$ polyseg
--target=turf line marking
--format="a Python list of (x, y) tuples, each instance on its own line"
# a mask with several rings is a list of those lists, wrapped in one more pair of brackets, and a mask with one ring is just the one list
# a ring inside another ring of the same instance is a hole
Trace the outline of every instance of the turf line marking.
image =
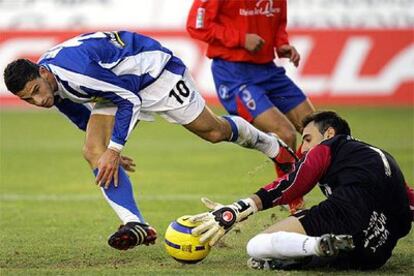
[[(44, 194), (0, 194), (0, 201), (3, 202), (28, 201), (56, 201), (60, 202), (65, 201), (93, 201), (104, 200), (104, 198), (100, 195), (87, 194), (83, 195), (78, 195), (72, 194), (68, 195)], [(168, 195), (140, 195), (136, 196), (137, 201), (200, 201), (200, 198), (208, 195), (182, 194), (172, 194)], [(221, 201), (219, 200), (233, 201), (238, 198), (237, 196), (225, 195), (227, 196), (219, 195), (209, 195), (207, 196), (213, 200)]]

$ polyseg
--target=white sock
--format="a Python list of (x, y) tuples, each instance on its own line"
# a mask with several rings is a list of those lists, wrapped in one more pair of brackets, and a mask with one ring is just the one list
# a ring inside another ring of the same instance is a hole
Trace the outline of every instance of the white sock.
[(254, 258), (264, 259), (268, 258), (287, 259), (295, 259), (308, 256), (317, 255), (317, 250), (316, 252), (318, 237), (312, 237), (297, 233), (289, 232), (285, 232), (281, 232), (269, 233), (265, 233), (257, 235), (248, 242), (247, 247), (247, 254)]
[[(270, 135), (259, 130), (242, 118), (238, 116), (223, 116), (230, 124), (232, 128), (233, 137), (232, 137), (231, 141), (241, 146), (248, 148), (253, 148), (260, 151), (270, 158), (274, 158), (279, 152), (279, 145), (276, 138)], [(237, 131), (233, 128), (237, 127)]]

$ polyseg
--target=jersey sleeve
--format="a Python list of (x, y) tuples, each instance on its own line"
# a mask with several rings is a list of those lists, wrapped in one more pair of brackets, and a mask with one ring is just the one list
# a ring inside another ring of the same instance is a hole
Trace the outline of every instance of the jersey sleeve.
[(267, 209), (277, 205), (287, 204), (293, 200), (308, 193), (318, 182), (326, 172), (331, 162), (331, 150), (329, 146), (325, 145), (317, 145), (306, 154), (305, 157), (295, 164), (294, 169), (288, 174), (263, 187), (255, 193), (261, 200), (263, 205), (263, 209)]
[(86, 130), (87, 124), (88, 123), (91, 111), (90, 110), (85, 104), (76, 103), (71, 101), (67, 99), (63, 99), (59, 97), (55, 96), (55, 107), (75, 124), (80, 129), (84, 131)]
[(279, 24), (276, 26), (277, 30), (275, 40), (275, 47), (277, 48), (283, 45), (289, 44), (288, 34), (286, 30), (287, 24), (287, 4), (286, 0), (282, 0), (281, 3), (281, 10), (280, 19), (277, 24)]
[(77, 83), (81, 83), (80, 88), (91, 96), (105, 99), (110, 101), (117, 106), (117, 110), (111, 139), (109, 147), (114, 148), (121, 151), (134, 127), (138, 120), (138, 116), (140, 112), (142, 102), (138, 94), (128, 90), (126, 86), (119, 77), (109, 70), (100, 66), (96, 63), (91, 63), (85, 73), (86, 77), (85, 82), (81, 79), (77, 79)]
[(219, 44), (231, 48), (240, 47), (244, 46), (245, 40), (245, 33), (240, 31), (240, 30), (221, 25), (216, 22), (216, 18), (220, 15), (218, 13), (220, 6), (225, 1), (217, 0), (211, 0), (207, 1), (201, 0), (194, 0), (187, 19), (187, 30), (191, 37), (212, 44)]

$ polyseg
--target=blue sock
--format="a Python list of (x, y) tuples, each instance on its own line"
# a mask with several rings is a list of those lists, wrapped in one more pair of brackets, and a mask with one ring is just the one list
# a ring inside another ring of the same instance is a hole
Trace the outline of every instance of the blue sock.
[(228, 121), (231, 127), (232, 134), (229, 141), (234, 142), (238, 139), (239, 135), (239, 132), (236, 124), (232, 118), (230, 117), (232, 116), (224, 115), (226, 116), (221, 116)]
[[(132, 221), (137, 222), (145, 223), (145, 221), (139, 210), (134, 198), (131, 182), (129, 178), (124, 169), (120, 165), (118, 172), (119, 172), (118, 181), (118, 187), (115, 187), (113, 182), (109, 185), (108, 189), (101, 188), (105, 198), (123, 222), (125, 224)], [(93, 171), (96, 176), (98, 172), (98, 168)]]

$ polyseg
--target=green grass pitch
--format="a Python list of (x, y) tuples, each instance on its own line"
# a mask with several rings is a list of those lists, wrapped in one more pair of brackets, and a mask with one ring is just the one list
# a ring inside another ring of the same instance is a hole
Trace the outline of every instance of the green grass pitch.
[[(55, 111), (32, 111), (2, 110), (0, 114), (0, 141), (1, 145), (0, 178), (0, 275), (75, 275), (80, 274), (95, 275), (178, 274), (239, 275), (255, 273), (246, 267), (245, 245), (252, 236), (279, 219), (288, 216), (287, 211), (278, 207), (251, 217), (235, 231), (229, 232), (222, 247), (214, 249), (204, 261), (196, 265), (181, 265), (165, 254), (163, 247), (163, 234), (168, 224), (181, 215), (198, 213), (205, 210), (199, 200), (200, 196), (208, 196), (214, 200), (227, 203), (249, 195), (263, 185), (271, 182), (275, 174), (271, 163), (261, 154), (226, 143), (213, 145), (199, 139), (181, 127), (169, 124), (160, 118), (154, 123), (141, 123), (130, 138), (124, 153), (134, 158), (137, 164), (137, 172), (131, 175), (137, 200), (146, 220), (159, 230), (159, 239), (155, 246), (141, 246), (131, 251), (121, 252), (112, 249), (106, 244), (107, 238), (119, 225), (119, 221), (94, 184), (92, 174), (81, 154), (84, 134)], [(414, 108), (336, 108), (351, 124), (354, 136), (384, 149), (393, 154), (400, 164), (409, 183), (414, 184)], [(400, 241), (391, 259), (382, 269), (370, 274), (411, 274), (414, 270), (414, 235), (412, 230), (409, 236)], [(319, 189), (315, 188), (306, 198), (308, 207), (324, 198)], [(305, 273), (319, 275), (333, 271), (321, 269)], [(304, 271), (280, 272), (284, 275), (303, 275)], [(355, 270), (339, 274), (356, 275)]]

